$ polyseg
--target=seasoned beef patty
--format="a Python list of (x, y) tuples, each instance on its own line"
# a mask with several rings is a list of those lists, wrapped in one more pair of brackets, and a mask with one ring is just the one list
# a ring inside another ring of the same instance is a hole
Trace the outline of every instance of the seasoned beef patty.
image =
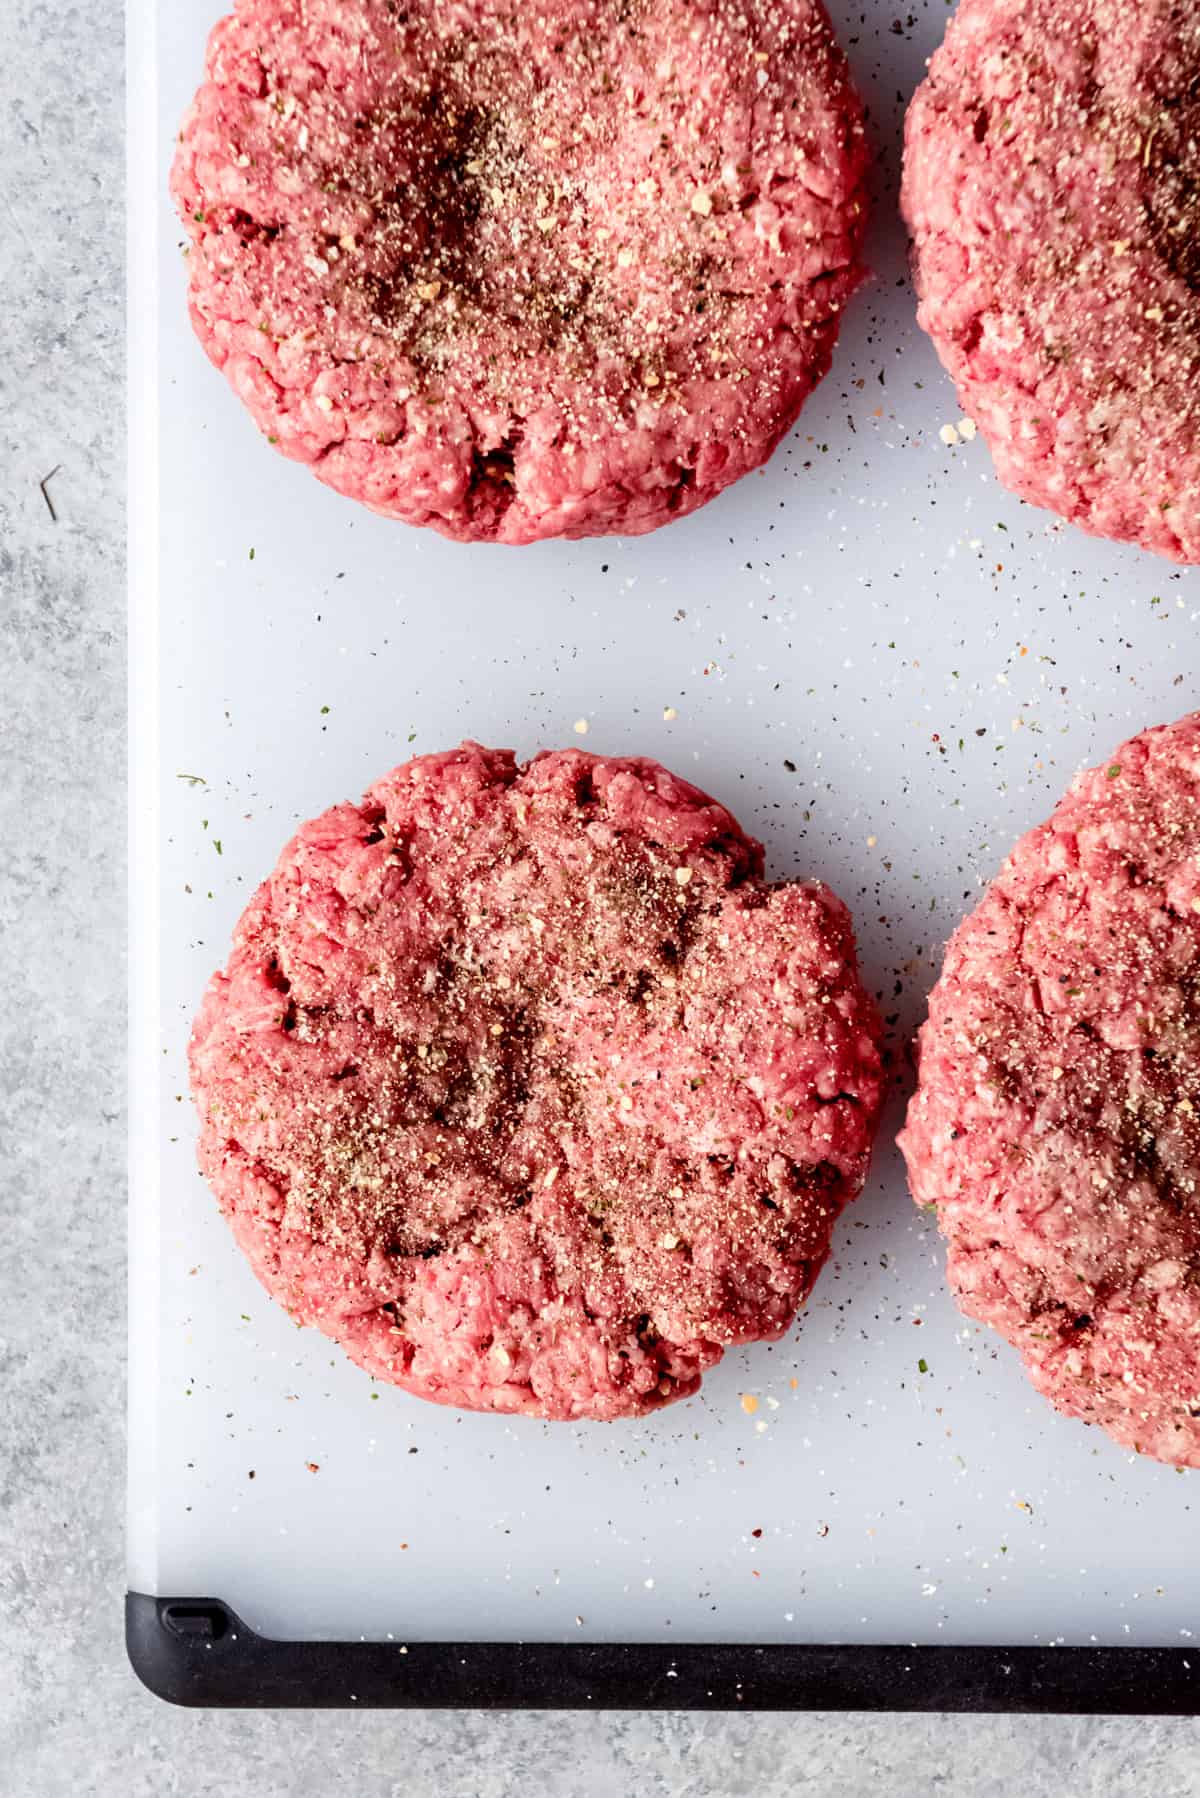
[(1020, 495), (1100, 535), (1131, 541), (1184, 563), (1200, 562), (1200, 6), (1185, 0), (963, 0), (908, 114), (903, 205), (914, 240), (921, 321), (957, 385), (960, 404), (989, 442), (1000, 479)]
[(243, 0), (210, 38), (206, 80), (184, 122), (171, 185), (190, 240), (190, 307), (197, 334), (270, 440), (334, 488), (382, 513), (462, 539), (526, 543), (543, 537), (645, 532), (694, 509), (767, 458), (828, 366), (844, 303), (859, 281), (866, 153), (860, 105), (819, 0), (551, 0), (537, 7), (464, 0)]
[(318, 1325), (376, 1377), (443, 1404), (556, 1418), (610, 1418), (643, 1412), (691, 1393), (727, 1346), (785, 1332), (827, 1257), (835, 1219), (864, 1181), (881, 1092), (877, 1016), (857, 977), (850, 917), (823, 885), (763, 883), (760, 850), (721, 806), (651, 761), (551, 752), (518, 767), (511, 754), (470, 745), (410, 762), (301, 829), (238, 923), (228, 967), (212, 979), (195, 1024), (190, 1056), (203, 1170), (258, 1277), (301, 1323)]
[(1175, 1465), (1200, 1463), (1200, 713), (1135, 738), (1075, 783), (1048, 823), (1022, 839), (977, 910), (957, 929), (920, 1038), (919, 1083), (901, 1140), (916, 1200), (937, 1207), (951, 1285), (966, 1314), (991, 1324), (1019, 1349), (1033, 1383), (1063, 1412), (1100, 1424), (1120, 1443)]

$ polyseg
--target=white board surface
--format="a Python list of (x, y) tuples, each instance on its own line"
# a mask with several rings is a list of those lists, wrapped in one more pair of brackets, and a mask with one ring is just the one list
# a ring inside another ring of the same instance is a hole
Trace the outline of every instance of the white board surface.
[[(130, 1587), (147, 1592), (223, 1597), (256, 1629), (279, 1637), (1186, 1644), (1197, 1619), (1196, 1480), (1126, 1454), (1097, 1432), (1055, 1416), (1025, 1383), (1013, 1351), (959, 1317), (943, 1287), (937, 1230), (909, 1201), (893, 1138), (910, 1080), (903, 1061), (947, 936), (1021, 831), (1044, 817), (1072, 774), (1133, 731), (1195, 707), (1200, 578), (1135, 551), (1089, 540), (1002, 492), (982, 441), (946, 446), (939, 430), (959, 417), (952, 390), (917, 328), (894, 192), (902, 109), (945, 22), (944, 5), (834, 4), (833, 13), (871, 107), (879, 164), (870, 285), (851, 306), (833, 370), (772, 464), (695, 517), (650, 537), (514, 550), (456, 546), (363, 513), (270, 452), (191, 337), (166, 174), (179, 118), (198, 79), (214, 0), (131, 0), (131, 665), (134, 870)], [(867, 1191), (838, 1227), (834, 1257), (799, 1325), (783, 1342), (732, 1354), (695, 1399), (641, 1423), (575, 1427), (447, 1412), (372, 1383), (316, 1332), (299, 1332), (252, 1280), (195, 1169), (184, 1054), (190, 1017), (242, 907), (295, 825), (411, 754), (473, 738), (522, 752), (580, 742), (595, 750), (654, 755), (720, 797), (766, 843), (769, 873), (822, 875), (855, 909), (865, 974), (891, 1021), (898, 1084)]]

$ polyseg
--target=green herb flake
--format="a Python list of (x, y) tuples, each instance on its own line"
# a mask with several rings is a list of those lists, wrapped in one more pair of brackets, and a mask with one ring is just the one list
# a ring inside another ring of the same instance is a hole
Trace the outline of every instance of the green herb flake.
[(927, 1374), (929, 1370), (926, 1359), (922, 1357), (918, 1362), (918, 1369), (921, 1374)]

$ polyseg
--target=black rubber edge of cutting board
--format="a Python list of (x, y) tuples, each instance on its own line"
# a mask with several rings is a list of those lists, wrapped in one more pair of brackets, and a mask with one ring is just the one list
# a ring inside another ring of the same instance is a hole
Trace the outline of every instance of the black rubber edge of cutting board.
[(578, 1642), (470, 1642), (286, 1641), (259, 1636), (219, 1599), (164, 1598), (133, 1592), (126, 1598), (126, 1643), (133, 1670), (153, 1694), (176, 1705), (205, 1708), (440, 1708), (1010, 1712), (1193, 1716), (1200, 1708), (1200, 1653), (1180, 1648), (912, 1646), (895, 1645), (593, 1644)]

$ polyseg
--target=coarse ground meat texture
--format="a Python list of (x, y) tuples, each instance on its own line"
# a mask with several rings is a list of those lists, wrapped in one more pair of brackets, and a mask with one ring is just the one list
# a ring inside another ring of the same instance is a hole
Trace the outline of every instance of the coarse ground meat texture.
[(1102, 536), (1131, 541), (1181, 562), (1200, 562), (1200, 6), (1183, 0), (963, 0), (908, 114), (902, 203), (914, 241), (921, 320), (957, 386), (960, 404), (988, 440), (1000, 479), (1020, 496)]
[(861, 110), (820, 0), (548, 0), (539, 8), (460, 0), (245, 0), (211, 34), (205, 82), (183, 124), (171, 185), (190, 239), (190, 308), (197, 335), (271, 441), (340, 492), (386, 515), (463, 539), (526, 543), (544, 537), (646, 532), (701, 505), (768, 457), (829, 365), (843, 305), (859, 281), (867, 154)]
[(190, 1057), (203, 1169), (255, 1273), (300, 1323), (317, 1325), (373, 1375), (443, 1404), (556, 1419), (609, 1419), (648, 1411), (692, 1393), (728, 1345), (784, 1333), (827, 1257), (834, 1220), (864, 1181), (881, 1092), (878, 1015), (857, 978), (852, 928), (845, 907), (821, 884), (763, 884), (760, 848), (719, 804), (649, 760), (548, 752), (519, 768), (511, 754), (471, 745), (414, 760), (299, 830), (238, 924), (229, 966), (212, 980), (195, 1023)]
[(964, 1312), (998, 1329), (1020, 1352), (1033, 1383), (1063, 1412), (1101, 1425), (1121, 1444), (1175, 1465), (1200, 1466), (1200, 793), (1200, 713), (1132, 739), (1107, 764), (1079, 777), (1048, 823), (1023, 838), (977, 910), (957, 929), (919, 1039), (919, 1084), (900, 1140), (917, 1202), (935, 1206), (948, 1247), (947, 1275)]

